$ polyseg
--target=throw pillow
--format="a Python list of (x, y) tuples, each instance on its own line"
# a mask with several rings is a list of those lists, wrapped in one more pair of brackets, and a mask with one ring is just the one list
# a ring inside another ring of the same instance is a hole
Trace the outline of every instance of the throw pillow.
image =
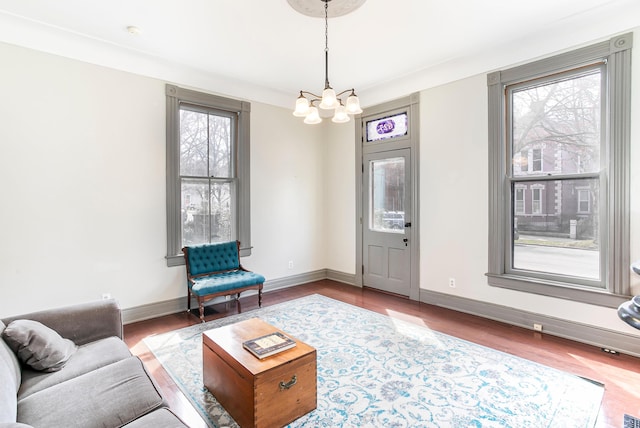
[(2, 336), (11, 349), (16, 353), (21, 361), (35, 370), (47, 372), (52, 372), (60, 370), (77, 349), (76, 345), (70, 340), (61, 337), (58, 333), (39, 322), (30, 320), (15, 320), (8, 325), (2, 333)]

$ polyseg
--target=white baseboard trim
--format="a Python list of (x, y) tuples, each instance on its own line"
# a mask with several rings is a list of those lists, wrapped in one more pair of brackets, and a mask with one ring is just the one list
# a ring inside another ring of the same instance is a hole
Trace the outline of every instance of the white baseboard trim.
[(636, 336), (599, 327), (530, 312), (486, 302), (478, 301), (462, 297), (420, 289), (420, 301), (427, 304), (431, 304), (460, 312), (466, 313), (532, 330), (534, 323), (543, 325), (543, 333), (583, 343), (601, 348), (605, 348), (633, 356), (640, 357), (640, 341)]

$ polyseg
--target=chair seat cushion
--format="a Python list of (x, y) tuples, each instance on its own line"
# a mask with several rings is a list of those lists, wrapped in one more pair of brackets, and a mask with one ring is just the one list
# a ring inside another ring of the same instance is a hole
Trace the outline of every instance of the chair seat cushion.
[(251, 272), (238, 270), (220, 273), (193, 279), (194, 283), (191, 286), (191, 291), (198, 296), (203, 296), (215, 293), (218, 293), (255, 285), (263, 284), (265, 280), (264, 276)]

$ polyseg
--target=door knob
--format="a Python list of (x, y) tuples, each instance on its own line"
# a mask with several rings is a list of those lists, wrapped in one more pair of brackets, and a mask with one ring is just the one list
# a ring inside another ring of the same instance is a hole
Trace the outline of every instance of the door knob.
[(405, 246), (409, 246), (408, 245), (407, 241), (408, 243), (408, 238), (403, 238), (403, 242), (405, 243)]

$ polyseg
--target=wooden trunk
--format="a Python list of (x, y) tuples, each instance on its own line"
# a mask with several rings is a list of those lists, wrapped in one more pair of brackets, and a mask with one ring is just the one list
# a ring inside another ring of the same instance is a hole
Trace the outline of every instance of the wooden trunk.
[(242, 347), (242, 342), (279, 330), (256, 317), (235, 324), (203, 332), (203, 377), (205, 386), (241, 427), (281, 427), (315, 409), (317, 404), (317, 379), (316, 350), (308, 345), (283, 332), (296, 341), (296, 347), (260, 360)]

